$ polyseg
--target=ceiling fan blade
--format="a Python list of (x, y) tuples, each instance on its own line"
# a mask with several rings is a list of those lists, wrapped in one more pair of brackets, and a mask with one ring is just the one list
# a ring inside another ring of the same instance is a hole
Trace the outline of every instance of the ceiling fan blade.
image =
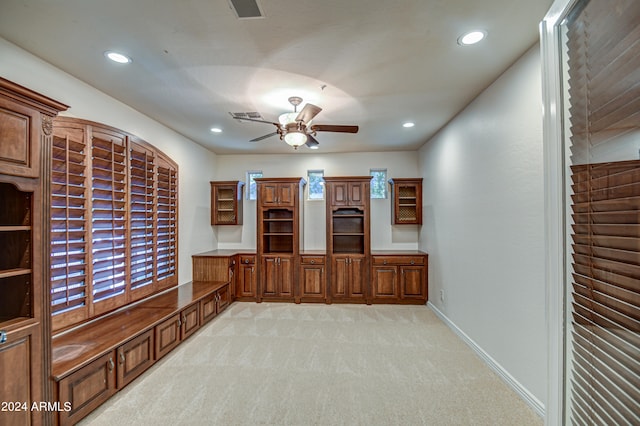
[(278, 134), (278, 132), (275, 132), (255, 138), (249, 141), (250, 142), (257, 142), (276, 135)]
[(305, 124), (309, 123), (318, 113), (322, 111), (322, 108), (319, 107), (312, 104), (307, 103), (300, 112), (296, 118), (296, 122), (302, 122)]
[(312, 135), (308, 134), (307, 135), (307, 142), (304, 144), (308, 147), (312, 149), (317, 149), (319, 143)]
[(358, 133), (359, 127), (355, 125), (331, 125), (315, 124), (310, 127), (311, 131), (321, 131), (332, 132), (353, 133)]

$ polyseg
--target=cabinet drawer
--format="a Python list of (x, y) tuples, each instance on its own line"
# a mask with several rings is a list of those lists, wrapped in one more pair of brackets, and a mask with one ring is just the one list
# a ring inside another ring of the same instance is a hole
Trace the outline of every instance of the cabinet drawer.
[(325, 257), (323, 256), (312, 256), (304, 255), (302, 256), (301, 257), (301, 263), (307, 265), (324, 265), (325, 261)]
[(176, 314), (155, 327), (155, 334), (156, 360), (159, 359), (165, 355), (180, 343), (180, 334), (181, 324), (180, 315)]
[(373, 265), (425, 265), (425, 258), (422, 256), (373, 256), (372, 261)]
[(117, 387), (119, 389), (125, 386), (141, 374), (153, 364), (154, 360), (154, 335), (153, 330), (148, 330), (130, 341), (122, 345), (118, 350)]
[(98, 359), (61, 380), (58, 384), (58, 395), (61, 406), (66, 408), (65, 404), (71, 404), (71, 411), (60, 411), (60, 425), (74, 424), (108, 399), (115, 393), (115, 352), (109, 352)]
[(239, 258), (241, 260), (239, 260), (241, 264), (255, 264), (256, 260), (256, 256), (254, 255), (240, 255)]

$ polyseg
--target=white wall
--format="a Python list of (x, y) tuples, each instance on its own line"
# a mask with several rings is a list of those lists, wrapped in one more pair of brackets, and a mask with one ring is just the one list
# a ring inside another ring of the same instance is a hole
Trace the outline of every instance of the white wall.
[(179, 283), (191, 281), (191, 254), (215, 248), (217, 243), (210, 225), (209, 182), (214, 176), (215, 154), (124, 104), (39, 59), (5, 40), (0, 37), (0, 76), (61, 102), (70, 106), (69, 110), (61, 115), (66, 115), (104, 123), (131, 133), (154, 145), (179, 164)]
[[(542, 103), (539, 49), (537, 45), (532, 48), (422, 148), (419, 152), (419, 166), (424, 182), (424, 224), (421, 231), (420, 248), (430, 253), (429, 301), (543, 405), (546, 400), (546, 352), (545, 313), (543, 160), (542, 155)], [(444, 291), (444, 302), (440, 298), (440, 291)]]
[[(306, 178), (308, 170), (324, 170), (324, 176), (364, 176), (369, 174), (371, 168), (386, 168), (388, 178), (397, 177), (418, 177), (418, 164), (415, 152), (344, 153), (340, 154), (328, 154), (293, 151), (289, 155), (217, 155), (216, 180), (240, 180), (246, 183), (246, 171), (251, 170), (261, 170), (264, 177), (301, 177)], [(414, 225), (391, 226), (391, 214), (390, 199), (371, 199), (371, 246), (373, 250), (382, 249), (393, 250), (418, 249), (419, 227)], [(256, 249), (256, 208), (255, 201), (247, 201), (245, 192), (243, 226), (215, 226), (220, 249), (233, 248)], [(326, 236), (325, 201), (307, 200), (307, 191), (305, 187), (304, 220), (304, 250), (324, 250)]]

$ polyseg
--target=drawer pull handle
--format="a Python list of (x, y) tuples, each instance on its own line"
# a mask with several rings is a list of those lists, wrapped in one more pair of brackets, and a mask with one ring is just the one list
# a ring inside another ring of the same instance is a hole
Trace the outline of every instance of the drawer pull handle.
[(387, 264), (387, 260), (383, 260), (383, 264), (386, 265)]
[(415, 261), (413, 260), (411, 260), (410, 264), (413, 265), (415, 264)]
[(7, 332), (3, 330), (1, 330), (0, 333), (0, 344), (5, 343), (7, 340)]
[(110, 356), (108, 363), (109, 367), (109, 371), (113, 371), (113, 370), (115, 366), (115, 365), (112, 358)]
[(125, 356), (123, 352), (120, 352), (120, 364), (124, 364), (125, 360)]
[(312, 259), (310, 263), (313, 264), (315, 264), (315, 260)]

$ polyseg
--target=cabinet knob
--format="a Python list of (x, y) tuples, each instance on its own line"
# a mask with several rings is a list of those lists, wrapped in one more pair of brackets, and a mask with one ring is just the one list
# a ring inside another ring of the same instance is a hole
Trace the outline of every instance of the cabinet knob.
[(249, 259), (245, 259), (245, 263), (248, 264), (249, 263)]
[(383, 260), (383, 264), (386, 265), (387, 264), (387, 260)]
[(312, 259), (310, 263), (313, 264), (315, 264), (315, 260)]
[(415, 264), (415, 261), (413, 260), (411, 260), (410, 264), (413, 265)]
[(0, 344), (5, 343), (7, 340), (7, 332), (3, 330), (0, 330)]

